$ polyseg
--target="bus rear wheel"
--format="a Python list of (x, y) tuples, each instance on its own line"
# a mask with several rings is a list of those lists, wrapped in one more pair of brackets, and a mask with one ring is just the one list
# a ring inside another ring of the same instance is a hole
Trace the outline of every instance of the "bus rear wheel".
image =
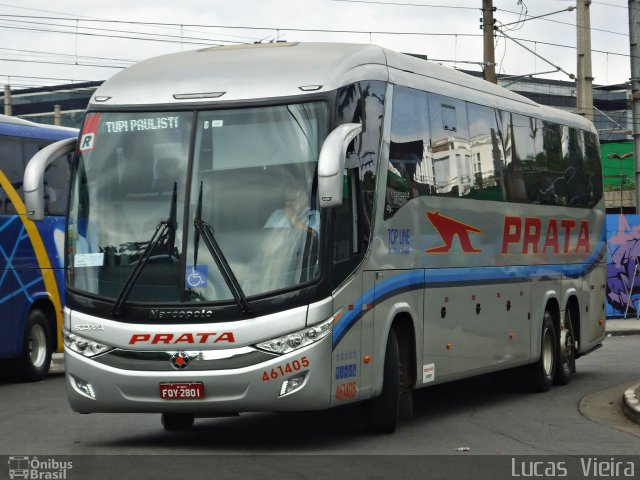
[(565, 385), (569, 383), (576, 370), (576, 344), (572, 333), (573, 329), (571, 324), (572, 320), (571, 315), (569, 310), (566, 311), (565, 324), (566, 328), (562, 328), (559, 337), (559, 352), (557, 357), (557, 361), (554, 384), (559, 385)]
[(49, 324), (45, 315), (41, 310), (32, 310), (27, 319), (24, 333), (22, 350), (20, 355), (16, 361), (16, 375), (19, 380), (28, 381), (38, 381), (44, 379), (47, 375), (49, 370), (53, 348), (53, 340)]
[(370, 401), (369, 410), (369, 430), (374, 433), (389, 434), (394, 432), (396, 428), (399, 416), (400, 404), (400, 377), (401, 379), (399, 348), (396, 334), (394, 329), (392, 328), (389, 333), (386, 346), (384, 363), (383, 386), (381, 394), (376, 398)]
[(559, 344), (557, 332), (552, 315), (548, 310), (545, 310), (542, 323), (541, 346), (540, 356), (537, 362), (529, 366), (526, 372), (526, 380), (532, 391), (541, 392), (547, 392), (551, 387), (554, 380), (556, 369), (559, 363), (558, 354), (558, 346)]

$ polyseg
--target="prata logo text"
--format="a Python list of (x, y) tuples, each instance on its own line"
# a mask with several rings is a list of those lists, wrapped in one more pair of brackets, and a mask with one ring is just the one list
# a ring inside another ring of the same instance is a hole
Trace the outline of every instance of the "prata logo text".
[[(501, 250), (501, 254), (525, 254), (562, 255), (583, 253), (590, 254), (590, 241), (589, 222), (585, 220), (578, 220), (571, 218), (548, 218), (504, 216)], [(483, 230), (443, 215), (437, 212), (427, 212), (427, 217), (442, 240), (442, 244), (425, 250), (428, 254), (448, 253), (452, 249), (456, 237), (462, 252), (470, 254), (483, 252), (473, 242), (477, 242), (477, 236), (483, 234)], [(474, 234), (474, 241), (470, 234)]]
[(129, 341), (129, 345), (140, 344), (148, 344), (155, 345), (160, 344), (171, 345), (187, 345), (204, 344), (227, 343), (235, 343), (234, 332), (188, 332), (186, 333), (158, 333), (154, 334), (148, 333), (136, 333), (132, 335)]

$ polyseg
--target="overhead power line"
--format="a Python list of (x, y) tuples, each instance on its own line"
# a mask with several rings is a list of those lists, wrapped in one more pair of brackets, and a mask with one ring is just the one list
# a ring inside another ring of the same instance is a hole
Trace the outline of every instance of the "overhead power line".
[[(405, 32), (378, 30), (325, 29), (319, 28), (295, 28), (264, 26), (241, 26), (219, 25), (189, 24), (183, 24), (182, 27), (211, 28), (245, 30), (256, 30), (276, 32), (336, 33), (345, 34), (355, 34), (368, 35), (372, 34), (383, 35), (441, 36), (456, 37), (478, 37), (482, 35), (476, 34), (429, 32)], [(135, 38), (123, 36), (81, 32), (76, 32), (75, 25), (62, 25), (44, 23), (41, 25), (66, 28), (70, 30), (51, 30), (11, 26), (6, 26), (1, 28), (19, 29), (31, 31), (43, 31), (51, 33), (63, 33), (90, 36), (102, 36), (108, 38), (122, 38), (142, 40), (153, 40), (145, 38)], [(214, 40), (202, 38), (182, 37), (175, 35), (150, 34), (150, 33), (90, 27), (78, 27), (84, 30), (94, 30), (113, 33), (125, 33), (166, 37), (172, 40), (160, 39), (156, 41), (183, 41), (183, 43), (196, 43), (184, 41), (185, 39), (209, 42)], [(158, 26), (181, 26), (180, 24), (170, 23), (121, 21), (107, 20), (80, 20), (84, 22), (125, 23), (135, 25)], [(0, 20), (4, 17), (13, 17), (47, 19), (54, 20), (72, 20), (67, 18), (20, 16), (0, 14)], [(245, 42), (232, 42), (236, 43), (247, 43)], [(37, 23), (35, 22), (27, 22), (23, 23)], [(201, 43), (205, 45), (211, 43)]]
[[(207, 33), (202, 31), (203, 37), (184, 35), (185, 29), (199, 28), (204, 29), (287, 32), (304, 32), (367, 35), (418, 36), (465, 37), (473, 38), (481, 37), (481, 34), (441, 33), (437, 32), (410, 32), (308, 28), (288, 28), (268, 26), (258, 26), (187, 24), (114, 20), (64, 16), (20, 15), (0, 14), (0, 29), (19, 30), (58, 34), (106, 38), (117, 38), (140, 41), (154, 41), (168, 43), (191, 45), (219, 45), (242, 42), (209, 38), (205, 38)], [(24, 50), (23, 52), (46, 57), (37, 61), (5, 58), (4, 60), (15, 62), (47, 63), (57, 65), (69, 65), (111, 68), (123, 68), (123, 65), (114, 65), (113, 62), (132, 63), (137, 61), (101, 57), (81, 56), (69, 54), (65, 57), (74, 63), (59, 62), (66, 55), (49, 52), (39, 52)], [(480, 8), (433, 4), (384, 2), (375, 0), (330, 0), (336, 2), (359, 3), (435, 8), (443, 8), (480, 11)], [(576, 49), (576, 46), (526, 39), (515, 38), (515, 40), (556, 47)], [(135, 27), (179, 29), (181, 34), (146, 32)], [(109, 28), (102, 26), (86, 26), (87, 23), (114, 25), (130, 25), (134, 27), (129, 29)], [(628, 53), (623, 53), (592, 50), (601, 54), (629, 57)], [(524, 20), (538, 18), (533, 16), (501, 9), (500, 11), (521, 15)], [(212, 33), (218, 37), (249, 38), (238, 35), (228, 35), (218, 32)], [(568, 22), (555, 22), (575, 26)], [(463, 63), (467, 61), (453, 61), (451, 63)], [(611, 33), (624, 34), (607, 31)]]
[[(482, 10), (477, 7), (453, 6), (451, 5), (433, 4), (409, 3), (399, 2), (387, 2), (372, 0), (329, 0), (335, 2), (371, 4), (390, 6), (404, 6), (430, 8), (454, 9), (473, 10)], [(576, 23), (565, 22), (544, 18), (541, 16), (535, 17), (519, 12), (503, 9), (496, 9), (499, 11), (513, 14), (523, 16), (523, 20), (538, 19), (561, 24), (573, 26), (576, 27)], [(594, 28), (592, 26), (591, 30), (618, 35), (628, 36), (628, 34), (604, 29)], [(621, 6), (598, 2), (594, 2), (592, 3), (623, 8), (628, 8)]]
[(498, 29), (499, 33), (531, 53), (553, 67), (559, 72), (565, 73), (571, 80), (575, 79), (575, 75), (566, 71), (559, 66), (525, 46), (512, 37), (505, 33), (500, 29)]
[[(571, 26), (577, 28), (576, 23), (567, 22), (548, 18), (540, 17), (539, 20), (544, 21), (550, 22), (563, 25)], [(624, 36), (628, 37), (629, 35), (626, 33), (591, 27), (591, 30), (616, 35)], [(499, 12), (503, 12), (510, 13), (515, 15), (519, 15), (521, 13), (503, 9), (498, 9)], [(527, 20), (532, 16), (525, 14), (523, 20)]]
[(475, 10), (481, 10), (477, 7), (470, 7), (458, 6), (446, 5), (422, 4), (410, 3), (390, 2), (386, 2), (370, 0), (329, 0), (335, 2), (354, 3), (375, 4), (393, 6), (401, 6), (422, 7), (452, 9)]
[[(0, 77), (28, 79), (49, 80), (69, 81), (71, 79), (65, 78), (54, 77), (32, 76), (18, 75), (10, 74), (6, 74), (0, 73)], [(90, 82), (94, 80), (84, 80), (76, 79), (75, 82)]]
[[(567, 45), (550, 42), (514, 37), (514, 39), (519, 41), (532, 43), (540, 45), (544, 45), (563, 48), (574, 49), (574, 51), (577, 47), (573, 45)], [(605, 54), (618, 56), (625, 57), (630, 57), (630, 53), (623, 53), (607, 51), (600, 50), (596, 49), (592, 49), (592, 52)]]
[(80, 62), (71, 63), (69, 62), (43, 61), (45, 60), (26, 60), (22, 59), (0, 58), (0, 61), (10, 62), (14, 62), (29, 63), (57, 65), (78, 66), (106, 68), (119, 69), (126, 68), (126, 66), (109, 65), (101, 64), (96, 64)]
[(628, 9), (628, 5), (619, 5), (608, 3), (593, 1), (591, 2), (594, 4), (608, 6), (625, 9)]
[[(11, 52), (16, 52), (20, 54), (29, 54), (50, 56), (57, 57), (64, 57), (75, 58), (79, 56), (78, 55), (67, 53), (50, 52), (42, 51), (19, 49), (6, 48), (0, 47), (0, 51)], [(136, 63), (140, 60), (124, 59), (120, 59), (105, 57), (100, 57), (80, 55), (79, 57), (86, 59), (97, 60), (103, 60), (120, 62), (127, 63)]]
[[(91, 27), (75, 25), (51, 23), (20, 20), (12, 20), (13, 24), (6, 24), (0, 25), (1, 28), (43, 32), (50, 33), (58, 33), (87, 36), (103, 36), (109, 38), (117, 38), (166, 42), (176, 42), (199, 45), (209, 45), (213, 42), (240, 43), (244, 42), (192, 37), (167, 34), (160, 34), (148, 32), (124, 30)], [(48, 27), (50, 28), (37, 28), (32, 26)], [(121, 34), (123, 35), (111, 35), (111, 33)], [(1, 22), (4, 15), (0, 15)]]

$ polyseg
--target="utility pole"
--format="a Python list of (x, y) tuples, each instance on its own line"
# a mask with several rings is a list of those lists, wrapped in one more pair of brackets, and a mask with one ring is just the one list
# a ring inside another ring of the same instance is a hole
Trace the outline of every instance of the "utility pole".
[(594, 120), (593, 109), (593, 83), (591, 53), (590, 14), (590, 8), (591, 0), (577, 0), (577, 113), (592, 121)]
[(494, 20), (493, 15), (494, 9), (493, 4), (493, 0), (483, 0), (482, 5), (482, 13), (483, 11), (482, 23), (484, 43), (484, 79), (497, 85), (497, 79), (495, 69), (494, 33)]
[(59, 104), (55, 104), (54, 107), (54, 125), (59, 126), (61, 126), (61, 107)]
[(10, 116), (12, 115), (12, 108), (11, 89), (9, 84), (5, 84), (4, 89), (4, 114)]
[(631, 79), (632, 94), (631, 92), (632, 112), (633, 135), (635, 166), (636, 198), (636, 213), (640, 213), (640, 128), (639, 124), (640, 120), (640, 63), (637, 56), (640, 54), (639, 44), (638, 18), (640, 20), (640, 8), (636, 0), (629, 0), (629, 25), (630, 47)]

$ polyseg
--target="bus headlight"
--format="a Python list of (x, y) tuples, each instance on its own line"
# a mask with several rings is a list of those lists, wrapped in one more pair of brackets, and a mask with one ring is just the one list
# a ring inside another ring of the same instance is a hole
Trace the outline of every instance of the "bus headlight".
[(318, 341), (328, 335), (332, 330), (335, 315), (327, 320), (316, 325), (279, 337), (257, 344), (256, 347), (266, 351), (281, 354), (285, 354), (296, 350)]
[(86, 357), (92, 357), (103, 353), (114, 348), (95, 341), (91, 340), (70, 332), (67, 330), (63, 330), (63, 335), (65, 347)]

